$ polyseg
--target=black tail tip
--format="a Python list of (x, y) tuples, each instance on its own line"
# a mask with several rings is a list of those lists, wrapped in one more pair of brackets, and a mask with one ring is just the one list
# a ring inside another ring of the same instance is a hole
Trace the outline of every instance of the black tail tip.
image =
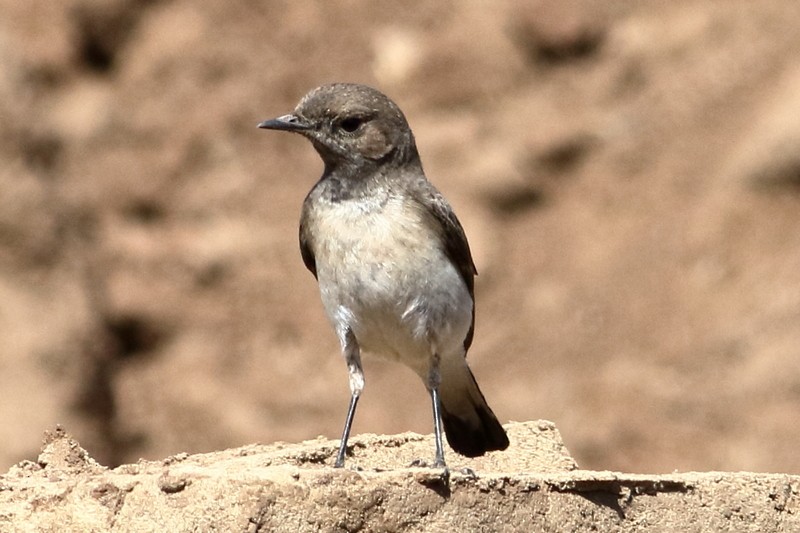
[(453, 450), (461, 455), (472, 458), (481, 456), (490, 451), (502, 451), (509, 447), (508, 437), (502, 425), (488, 408), (479, 408), (477, 412), (479, 420), (478, 424), (452, 415), (444, 411), (442, 417), (447, 440)]

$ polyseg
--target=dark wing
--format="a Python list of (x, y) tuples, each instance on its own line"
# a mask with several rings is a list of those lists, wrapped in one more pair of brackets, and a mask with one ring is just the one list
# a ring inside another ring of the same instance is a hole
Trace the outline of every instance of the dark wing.
[(309, 236), (307, 230), (306, 231), (305, 217), (302, 217), (300, 222), (299, 237), (300, 250), (303, 261), (308, 270), (314, 275), (315, 279), (317, 278), (316, 265), (315, 257), (311, 246)]
[(465, 233), (453, 210), (441, 194), (434, 190), (425, 204), (429, 205), (432, 213), (439, 226), (439, 233), (445, 253), (456, 268), (464, 281), (473, 300), (472, 315), (472, 322), (464, 342), (465, 353), (469, 348), (473, 339), (475, 314), (474, 291), (474, 277), (477, 273), (471, 254)]

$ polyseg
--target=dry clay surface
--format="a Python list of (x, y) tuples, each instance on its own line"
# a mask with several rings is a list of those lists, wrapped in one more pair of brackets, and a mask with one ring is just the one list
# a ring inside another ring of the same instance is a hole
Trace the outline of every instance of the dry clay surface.
[(555, 425), (546, 421), (508, 424), (511, 448), (471, 461), (449, 454), (452, 474), (448, 483), (441, 470), (409, 466), (414, 460), (427, 457), (432, 452), (432, 437), (409, 433), (390, 436), (361, 435), (354, 438), (347, 469), (331, 468), (338, 443), (322, 438), (297, 444), (252, 445), (208, 454), (179, 454), (160, 461), (143, 461), (110, 469), (100, 465), (62, 429), (47, 433), (39, 460), (21, 462), (0, 478), (0, 531), (293, 531), (563, 531), (800, 531), (800, 476), (746, 473), (680, 473), (652, 476), (580, 470), (568, 452)]

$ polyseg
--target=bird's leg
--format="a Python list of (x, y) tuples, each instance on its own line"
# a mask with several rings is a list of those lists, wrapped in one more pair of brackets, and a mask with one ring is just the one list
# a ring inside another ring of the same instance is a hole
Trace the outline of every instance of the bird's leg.
[(434, 353), (428, 379), (428, 386), (431, 395), (433, 412), (435, 441), (435, 455), (433, 468), (447, 468), (445, 463), (442, 433), (443, 431), (442, 424), (441, 403), (439, 395), (439, 387), (441, 379), (439, 368), (439, 355)]
[(438, 390), (438, 387), (431, 389), (431, 395), (433, 407), (435, 442), (435, 457), (433, 467), (436, 468), (446, 468), (444, 456), (442, 433), (442, 428), (441, 407)]
[(336, 468), (341, 468), (344, 466), (346, 453), (346, 449), (354, 415), (359, 397), (357, 393), (352, 393), (340, 444), (339, 450), (337, 456), (334, 466)]
[(348, 367), (349, 375), (349, 382), (351, 393), (351, 397), (349, 406), (341, 439), (340, 446), (334, 466), (336, 468), (344, 467), (347, 444), (355, 412), (359, 398), (364, 386), (364, 377), (360, 357), (360, 351), (359, 346), (351, 330), (348, 329), (342, 337), (343, 353)]

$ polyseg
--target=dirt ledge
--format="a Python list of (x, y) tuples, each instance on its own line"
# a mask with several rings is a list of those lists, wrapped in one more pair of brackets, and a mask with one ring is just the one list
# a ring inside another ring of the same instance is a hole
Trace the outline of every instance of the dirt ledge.
[(555, 426), (547, 421), (508, 424), (512, 446), (508, 451), (469, 461), (450, 454), (452, 474), (449, 485), (438, 470), (400, 467), (431, 454), (432, 438), (411, 433), (392, 436), (361, 435), (354, 437), (349, 469), (337, 470), (330, 467), (337, 442), (321, 439), (295, 444), (252, 445), (214, 453), (194, 455), (181, 454), (159, 461), (144, 461), (111, 469), (101, 466), (62, 429), (47, 433), (39, 460), (21, 462), (0, 478), (0, 531), (278, 531), (364, 531), (385, 530), (432, 531), (800, 531), (800, 475), (713, 472), (643, 475), (580, 470), (568, 453)]

